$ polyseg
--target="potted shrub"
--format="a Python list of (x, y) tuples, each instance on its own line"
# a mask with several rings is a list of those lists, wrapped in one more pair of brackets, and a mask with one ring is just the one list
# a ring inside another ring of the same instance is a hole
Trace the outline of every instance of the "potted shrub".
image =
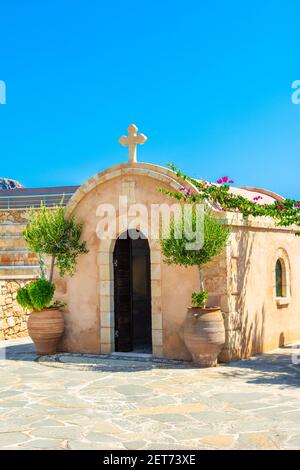
[[(31, 209), (28, 214), (29, 223), (23, 234), (30, 250), (38, 255), (41, 273), (40, 278), (19, 289), (17, 293), (17, 302), (25, 309), (31, 312), (28, 322), (28, 328), (29, 334), (35, 344), (37, 353), (41, 355), (56, 353), (57, 345), (64, 332), (64, 320), (62, 310), (64, 304), (58, 300), (52, 303), (56, 286), (52, 283), (55, 265), (61, 277), (66, 274), (73, 275), (75, 271), (78, 255), (88, 252), (85, 242), (80, 241), (82, 230), (82, 224), (76, 222), (74, 218), (66, 218), (65, 209), (62, 205), (51, 208), (43, 206), (38, 210)], [(45, 257), (50, 258), (50, 266), (48, 278), (46, 276), (46, 269)]]
[[(207, 367), (216, 365), (218, 356), (225, 341), (225, 331), (223, 318), (221, 310), (219, 306), (213, 307), (206, 307), (206, 303), (208, 299), (208, 295), (204, 288), (204, 274), (203, 267), (216, 256), (220, 254), (226, 245), (229, 235), (230, 229), (222, 224), (211, 212), (206, 210), (204, 213), (204, 239), (202, 248), (193, 251), (186, 248), (189, 240), (186, 239), (183, 228), (183, 221), (172, 222), (171, 226), (170, 237), (161, 239), (161, 247), (165, 262), (169, 264), (173, 264), (185, 266), (198, 266), (200, 279), (200, 292), (192, 292), (192, 305), (188, 310), (183, 326), (184, 340), (187, 348), (191, 354), (194, 362), (203, 367)], [(182, 237), (178, 239), (175, 235), (180, 230), (182, 230)], [(192, 223), (194, 230), (196, 226), (194, 210)], [(180, 223), (180, 228), (176, 227), (176, 223)]]
[(51, 304), (55, 290), (55, 285), (44, 278), (39, 279), (31, 282), (18, 290), (16, 300), (26, 310), (31, 312), (28, 322), (28, 332), (35, 344), (38, 355), (52, 354), (56, 352), (57, 345), (64, 331), (64, 322), (63, 315), (60, 309), (64, 306), (57, 301)]

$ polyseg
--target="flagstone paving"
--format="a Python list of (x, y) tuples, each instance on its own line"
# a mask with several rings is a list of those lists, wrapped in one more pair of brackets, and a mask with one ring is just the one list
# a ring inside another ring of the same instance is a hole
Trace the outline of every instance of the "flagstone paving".
[(296, 347), (286, 347), (258, 357), (209, 369), (198, 369), (187, 363), (143, 359), (137, 360), (130, 357), (103, 356), (61, 355), (38, 359), (29, 340), (0, 342), (0, 449), (180, 449), (300, 449), (300, 366), (292, 362), (291, 356), (300, 358), (300, 350)]

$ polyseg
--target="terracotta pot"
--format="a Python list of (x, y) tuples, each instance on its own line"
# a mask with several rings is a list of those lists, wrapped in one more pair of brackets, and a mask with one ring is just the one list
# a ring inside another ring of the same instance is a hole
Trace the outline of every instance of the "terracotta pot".
[(184, 338), (185, 344), (192, 356), (194, 362), (201, 367), (209, 367), (217, 365), (217, 357), (220, 352), (225, 342), (225, 330), (223, 318), (220, 307), (210, 308), (190, 307), (188, 311), (184, 324)]
[(64, 320), (62, 312), (57, 309), (47, 309), (37, 312), (32, 312), (29, 317), (28, 324), (28, 332), (35, 345), (36, 349), (38, 355), (45, 355), (54, 354), (56, 351), (58, 343), (64, 332)]

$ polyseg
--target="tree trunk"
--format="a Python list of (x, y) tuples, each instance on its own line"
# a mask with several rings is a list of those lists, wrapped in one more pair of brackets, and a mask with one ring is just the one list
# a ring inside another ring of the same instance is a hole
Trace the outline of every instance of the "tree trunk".
[(41, 278), (45, 279), (46, 278), (45, 271), (45, 265), (44, 260), (41, 254), (39, 252), (38, 257), (38, 261), (41, 274)]
[(55, 261), (55, 256), (52, 256), (51, 261), (50, 273), (49, 278), (49, 282), (51, 282), (52, 283), (54, 271)]
[[(199, 275), (200, 287), (200, 291), (201, 291), (205, 290), (204, 273), (204, 272), (199, 266)], [(206, 305), (204, 303), (204, 309)]]
[(200, 290), (204, 290), (205, 289), (204, 280), (204, 272), (200, 267), (199, 270), (199, 274), (200, 286)]

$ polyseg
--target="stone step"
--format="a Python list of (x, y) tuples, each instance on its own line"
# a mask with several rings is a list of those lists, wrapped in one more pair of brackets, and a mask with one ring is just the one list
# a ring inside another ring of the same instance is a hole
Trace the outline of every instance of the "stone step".
[(27, 250), (0, 250), (0, 265), (37, 265), (38, 261), (37, 256), (33, 253), (32, 253)]
[(27, 244), (22, 235), (1, 235), (0, 238), (0, 250), (16, 250), (21, 248), (25, 249), (27, 248)]
[(0, 236), (3, 235), (3, 236), (8, 235), (6, 236), (13, 235), (22, 235), (24, 230), (25, 230), (27, 224), (23, 223), (2, 222), (1, 222), (0, 225)]
[(3, 254), (25, 254), (30, 253), (28, 249), (23, 249), (9, 250), (5, 250), (7, 249), (3, 250), (1, 248), (0, 253)]
[(5, 275), (4, 276), (2, 272), (0, 272), (0, 281), (17, 280), (34, 280), (40, 277), (40, 272), (38, 273), (32, 272), (25, 274), (12, 274), (12, 275), (5, 273)]
[(0, 279), (12, 279), (14, 276), (16, 280), (17, 279), (24, 276), (30, 277), (35, 278), (33, 277), (38, 277), (40, 273), (39, 266), (37, 265), (23, 265), (19, 266), (11, 265), (5, 265), (7, 266), (0, 265)]

